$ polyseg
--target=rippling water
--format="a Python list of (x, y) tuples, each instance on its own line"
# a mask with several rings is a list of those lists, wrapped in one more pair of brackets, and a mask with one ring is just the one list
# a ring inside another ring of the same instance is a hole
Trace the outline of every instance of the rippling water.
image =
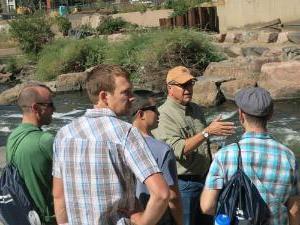
[[(275, 102), (275, 110), (273, 118), (269, 124), (269, 129), (273, 136), (282, 143), (290, 147), (295, 153), (300, 153), (300, 112), (299, 108), (300, 100), (292, 100), (294, 101)], [(44, 129), (48, 130), (54, 134), (59, 128), (68, 123), (75, 118), (83, 114), (86, 108), (90, 108), (91, 106), (86, 95), (82, 93), (69, 93), (55, 96), (54, 101), (57, 109), (53, 116), (53, 122), (50, 126), (45, 126)], [(239, 139), (242, 132), (242, 128), (239, 124), (235, 106), (232, 102), (227, 102), (220, 106), (207, 109), (204, 110), (208, 120), (211, 120), (222, 113), (223, 119), (229, 118), (229, 120), (234, 121), (237, 127), (237, 134), (227, 139), (219, 138), (215, 138), (214, 140), (222, 144), (226, 144)], [(0, 146), (5, 145), (6, 139), (12, 129), (16, 127), (21, 120), (21, 114), (17, 107), (13, 105), (2, 105), (0, 108)]]

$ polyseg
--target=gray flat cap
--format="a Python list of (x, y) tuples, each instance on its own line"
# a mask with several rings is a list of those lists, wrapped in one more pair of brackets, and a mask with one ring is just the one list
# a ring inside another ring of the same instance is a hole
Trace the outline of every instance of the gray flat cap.
[(273, 110), (273, 102), (269, 92), (266, 90), (262, 88), (258, 87), (250, 87), (252, 88), (243, 89), (238, 92), (235, 96), (235, 102), (240, 109), (247, 114), (259, 117), (263, 117), (269, 115)]

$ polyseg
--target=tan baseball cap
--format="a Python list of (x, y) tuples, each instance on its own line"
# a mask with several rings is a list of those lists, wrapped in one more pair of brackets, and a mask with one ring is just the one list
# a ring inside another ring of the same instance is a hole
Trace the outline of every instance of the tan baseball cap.
[(191, 74), (189, 69), (183, 66), (178, 66), (169, 70), (167, 76), (166, 81), (168, 85), (171, 82), (180, 83), (178, 84), (183, 84), (191, 80), (195, 80), (197, 79), (193, 76)]

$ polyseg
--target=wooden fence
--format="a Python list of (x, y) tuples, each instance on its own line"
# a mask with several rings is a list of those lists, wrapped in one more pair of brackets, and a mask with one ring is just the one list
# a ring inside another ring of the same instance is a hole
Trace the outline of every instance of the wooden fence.
[(185, 15), (172, 17), (170, 18), (163, 18), (159, 19), (160, 27), (168, 28), (177, 27), (183, 27), (198, 28), (206, 31), (210, 31), (219, 32), (219, 23), (217, 13), (217, 8), (215, 7), (197, 7), (195, 8), (191, 8)]

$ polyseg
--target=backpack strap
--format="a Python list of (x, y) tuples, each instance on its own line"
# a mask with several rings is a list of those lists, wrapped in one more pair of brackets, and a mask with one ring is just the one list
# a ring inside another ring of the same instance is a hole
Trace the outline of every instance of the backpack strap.
[(26, 137), (27, 137), (29, 133), (36, 131), (37, 130), (31, 130), (27, 132), (26, 135), (23, 136), (18, 142), (17, 147), (14, 148), (12, 153), (11, 158), (9, 162), (10, 163), (14, 165), (15, 167), (13, 160), (14, 157), (19, 145), (25, 138)]
[(236, 143), (238, 147), (238, 168), (236, 169), (241, 170), (243, 171), (242, 160), (241, 153), (241, 149), (239, 143), (239, 142)]

